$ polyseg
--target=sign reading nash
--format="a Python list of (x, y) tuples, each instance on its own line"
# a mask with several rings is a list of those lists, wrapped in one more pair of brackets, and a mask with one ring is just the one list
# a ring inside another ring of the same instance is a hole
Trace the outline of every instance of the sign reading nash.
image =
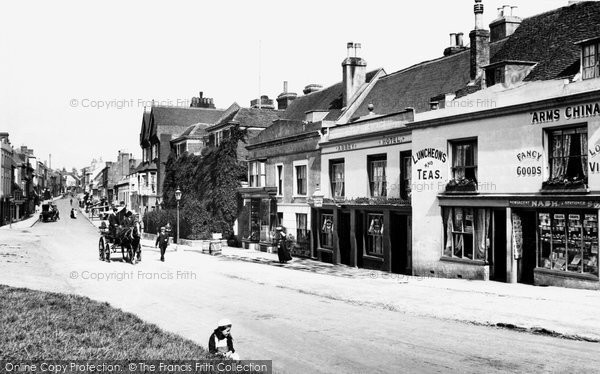
[(532, 124), (538, 124), (557, 121), (564, 117), (566, 120), (600, 116), (600, 103), (591, 103), (587, 104), (567, 107), (562, 111), (559, 109), (548, 109), (550, 110), (532, 112), (531, 115), (532, 116), (531, 121)]

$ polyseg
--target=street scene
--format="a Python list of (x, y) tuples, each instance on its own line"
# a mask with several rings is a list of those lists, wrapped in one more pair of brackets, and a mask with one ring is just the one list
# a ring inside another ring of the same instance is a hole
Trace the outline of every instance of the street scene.
[[(587, 373), (600, 371), (600, 278), (599, 274), (600, 166), (600, 1), (549, 0), (538, 4), (517, 0), (509, 5), (492, 0), (397, 4), (376, 0), (368, 11), (358, 2), (283, 4), (229, 0), (217, 4), (183, 0), (175, 4), (107, 1), (104, 7), (61, 0), (52, 5), (39, 1), (31, 15), (23, 4), (14, 3), (0, 17), (0, 39), (0, 81), (0, 148), (0, 373), (34, 372), (229, 373)], [(32, 107), (31, 93), (40, 98)]]

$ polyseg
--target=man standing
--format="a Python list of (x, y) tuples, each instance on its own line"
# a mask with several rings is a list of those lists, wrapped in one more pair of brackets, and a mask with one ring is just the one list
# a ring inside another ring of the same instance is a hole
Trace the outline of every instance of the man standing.
[(169, 238), (167, 233), (165, 227), (161, 227), (160, 232), (158, 235), (156, 242), (155, 247), (160, 247), (161, 254), (161, 258), (160, 260), (164, 262), (164, 256), (166, 249), (169, 244)]

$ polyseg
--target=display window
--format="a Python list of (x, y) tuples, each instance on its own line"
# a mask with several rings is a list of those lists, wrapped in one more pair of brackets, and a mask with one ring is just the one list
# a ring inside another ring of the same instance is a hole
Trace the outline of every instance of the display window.
[(539, 238), (538, 267), (560, 271), (594, 275), (598, 277), (598, 216), (595, 212), (575, 211), (555, 211), (551, 212), (538, 212)]
[(334, 227), (333, 220), (333, 214), (321, 214), (320, 237), (320, 241), (321, 247), (326, 248), (333, 248), (333, 231)]
[(452, 208), (444, 208), (443, 214), (445, 231), (445, 242), (443, 253), (443, 257), (488, 261), (488, 254), (490, 247), (490, 221), (491, 213), (490, 209), (476, 208), (466, 208), (454, 207)]
[(383, 214), (368, 214), (368, 223), (369, 225), (367, 235), (367, 248), (368, 254), (376, 255), (380, 256), (383, 255), (383, 235), (384, 225)]

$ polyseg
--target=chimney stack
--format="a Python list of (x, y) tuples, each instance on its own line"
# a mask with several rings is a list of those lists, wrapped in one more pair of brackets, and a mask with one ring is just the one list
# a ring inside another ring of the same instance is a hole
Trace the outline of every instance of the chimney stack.
[(199, 108), (207, 108), (214, 109), (215, 107), (212, 98), (207, 98), (203, 97), (203, 93), (201, 90), (198, 97), (192, 97), (190, 105), (190, 107)]
[(292, 93), (288, 92), (288, 82), (284, 80), (283, 85), (283, 93), (279, 94), (276, 100), (278, 106), (278, 110), (285, 110), (294, 99), (296, 99), (297, 95), (296, 93)]
[(361, 47), (360, 43), (347, 42), (348, 57), (342, 62), (343, 78), (343, 106), (346, 107), (353, 96), (366, 82), (366, 66), (367, 64), (365, 60), (358, 56), (358, 51)]
[(463, 44), (463, 34), (464, 33), (461, 32), (457, 33), (450, 33), (450, 46), (445, 49), (444, 52), (444, 56), (449, 56), (462, 51), (466, 49)]
[(515, 9), (518, 7), (514, 6), (505, 5), (499, 9), (498, 18), (491, 23), (490, 24), (490, 42), (494, 42), (505, 38), (513, 34), (520, 25), (523, 20), (515, 15)]
[(306, 86), (305, 87), (303, 91), (304, 95), (307, 95), (311, 93), (319, 91), (322, 89), (322, 85), (316, 84), (310, 84)]
[(490, 50), (489, 43), (490, 31), (483, 29), (483, 17), (484, 7), (481, 0), (475, 0), (474, 10), (475, 18), (475, 29), (469, 33), (470, 41), (470, 76), (472, 83), (480, 79), (482, 82), (482, 86), (485, 86), (485, 76), (483, 67), (489, 64), (490, 58)]

